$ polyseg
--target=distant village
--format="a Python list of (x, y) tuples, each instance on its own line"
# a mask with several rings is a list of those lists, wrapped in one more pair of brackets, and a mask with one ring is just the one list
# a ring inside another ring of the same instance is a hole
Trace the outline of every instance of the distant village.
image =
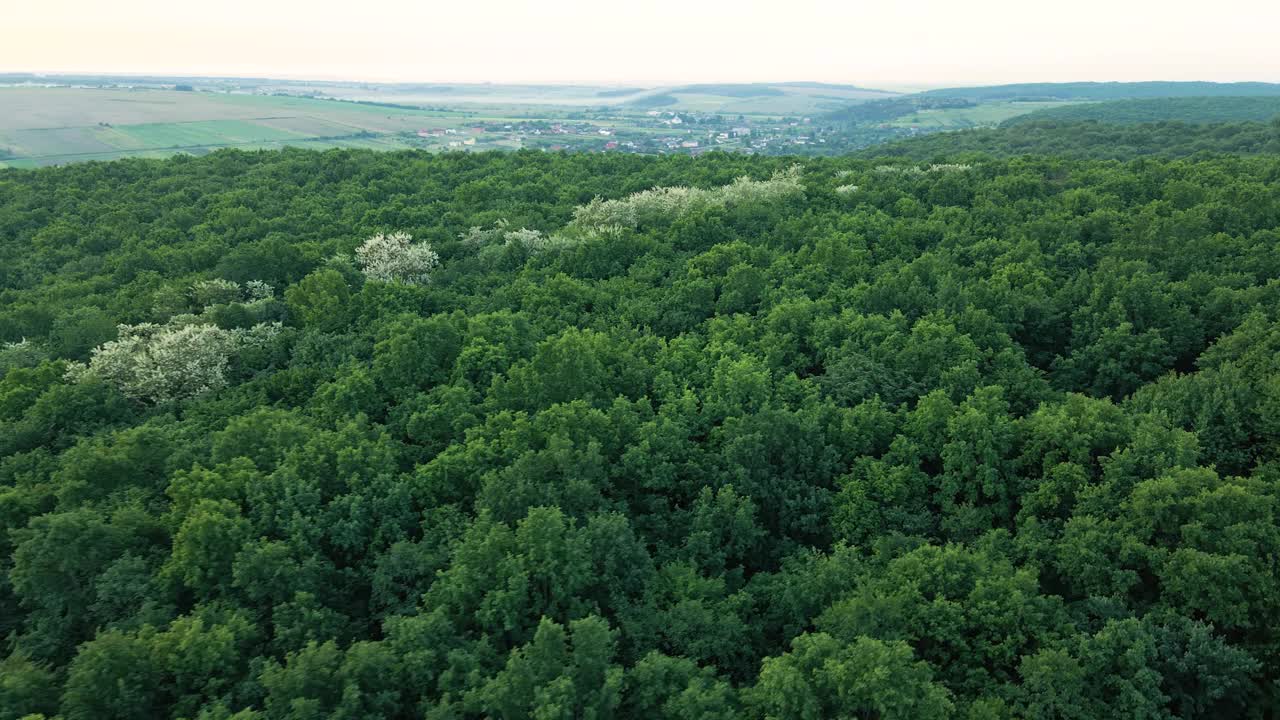
[(548, 151), (588, 151), (651, 154), (699, 154), (714, 150), (755, 154), (828, 154), (835, 148), (827, 145), (846, 145), (850, 140), (848, 132), (836, 126), (820, 124), (809, 117), (750, 117), (674, 111), (650, 110), (641, 114), (593, 113), (576, 113), (564, 120), (521, 120), (479, 121), (463, 127), (424, 127), (416, 131), (417, 144), (428, 148), (451, 150), (532, 148)]

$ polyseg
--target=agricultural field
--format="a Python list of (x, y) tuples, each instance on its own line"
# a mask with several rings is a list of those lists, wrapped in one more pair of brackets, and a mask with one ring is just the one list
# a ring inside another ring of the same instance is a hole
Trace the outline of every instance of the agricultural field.
[(925, 109), (896, 119), (890, 125), (897, 127), (913, 127), (930, 130), (946, 130), (997, 125), (1011, 118), (1042, 110), (1062, 107), (1080, 103), (1069, 101), (1015, 102), (989, 102), (968, 107)]
[[(999, 94), (996, 89), (955, 89), (955, 97), (935, 91), (909, 95), (848, 85), (800, 82), (631, 87), (556, 85), (336, 83), (225, 78), (219, 79), (77, 77), (39, 84), (30, 78), (0, 75), (0, 167), (32, 167), (128, 157), (162, 157), (178, 153), (202, 155), (220, 148), (271, 149), (286, 147), (450, 150), (527, 149), (654, 154), (698, 154), (711, 150), (760, 154), (834, 155), (928, 133), (997, 126), (1010, 120), (1096, 112), (1110, 115), (1108, 97), (1149, 91), (1145, 85), (1093, 87), (1037, 85), (1034, 93)], [(1196, 97), (1115, 103), (1141, 119), (1155, 112), (1176, 117), (1208, 112), (1231, 119), (1250, 117), (1275, 104), (1275, 97)], [(1182, 84), (1161, 85), (1163, 91), (1178, 92)], [(1189, 83), (1186, 92), (1203, 90), (1203, 84)]]
[[(161, 157), (178, 153), (200, 155), (220, 148), (269, 149), (291, 146), (314, 148), (357, 147), (380, 149), (515, 149), (530, 146), (515, 126), (532, 122), (549, 130), (551, 124), (567, 124), (551, 140), (531, 146), (549, 147), (557, 144), (574, 149), (594, 149), (605, 144), (597, 129), (655, 133), (657, 123), (642, 110), (626, 110), (615, 105), (588, 113), (584, 107), (535, 104), (502, 104), (495, 93), (489, 102), (418, 108), (385, 100), (367, 101), (229, 92), (191, 92), (149, 88), (0, 87), (0, 167), (33, 167), (89, 160), (108, 160), (126, 157)], [(506, 99), (529, 99), (509, 94)]]
[[(780, 132), (782, 118), (885, 95), (855, 87), (797, 83), (777, 85), (698, 85), (667, 89), (547, 87), (545, 98), (537, 95), (540, 86), (412, 86), (391, 91), (375, 87), (307, 85), (207, 91), (178, 91), (153, 87), (0, 87), (0, 166), (29, 167), (128, 157), (161, 157), (177, 153), (200, 155), (220, 148), (269, 149), (291, 146), (315, 148), (360, 147), (379, 149), (475, 150), (532, 148), (648, 152), (701, 150), (713, 146), (728, 150), (747, 147), (738, 136), (730, 140), (716, 137), (738, 125), (755, 125), (758, 140), (767, 125)], [(761, 143), (757, 149), (785, 147), (780, 140)], [(261, 93), (289, 91), (328, 97)], [(802, 138), (809, 130), (795, 129), (788, 132)], [(449, 96), (449, 105), (430, 105)]]
[(8, 148), (7, 166), (24, 167), (58, 164), (80, 160), (106, 160), (129, 156), (162, 156), (180, 152), (200, 154), (223, 147), (278, 148), (284, 145), (407, 148), (418, 130), (426, 126), (455, 128), (472, 119), (469, 114), (389, 107), (292, 97), (128, 89), (51, 88), (0, 88), (0, 148)]

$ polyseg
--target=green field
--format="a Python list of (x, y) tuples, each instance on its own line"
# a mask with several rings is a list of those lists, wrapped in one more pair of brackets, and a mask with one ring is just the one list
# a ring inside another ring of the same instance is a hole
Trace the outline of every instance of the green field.
[[(433, 109), (290, 96), (174, 91), (161, 89), (0, 87), (0, 146), (12, 152), (0, 167), (34, 167), (89, 160), (109, 160), (127, 157), (162, 157), (178, 153), (201, 155), (220, 148), (269, 149), (294, 146), (317, 149), (343, 147), (389, 150), (412, 148), (443, 150), (464, 139), (460, 136), (417, 137), (417, 131), (425, 128), (460, 129), (482, 122), (561, 121), (584, 109), (580, 107), (530, 104), (473, 103)], [(485, 136), (466, 148), (519, 148), (522, 144), (514, 139)], [(578, 118), (577, 123), (626, 126), (627, 121), (609, 122)]]
[(945, 129), (955, 129), (996, 125), (1010, 118), (1041, 110), (1075, 104), (1071, 102), (991, 102), (970, 107), (933, 109), (923, 110), (897, 119), (889, 124), (899, 127), (915, 127), (932, 130)]
[[(283, 84), (242, 89), (183, 92), (153, 87), (0, 87), (0, 147), (9, 149), (2, 166), (20, 168), (129, 157), (163, 157), (177, 153), (202, 155), (220, 148), (277, 149), (281, 147), (466, 150), (569, 146), (576, 150), (601, 150), (605, 143), (596, 128), (622, 133), (617, 139), (641, 142), (632, 152), (669, 152), (675, 145), (658, 137), (700, 140), (702, 148), (749, 149), (746, 139), (713, 139), (736, 124), (747, 123), (771, 154), (799, 151), (789, 136), (804, 134), (781, 118), (815, 118), (817, 127), (830, 110), (892, 95), (841, 84), (785, 83), (703, 85), (609, 90), (597, 87), (561, 86), (303, 86)], [(925, 109), (888, 121), (866, 125), (871, 134), (856, 141), (824, 140), (829, 148), (860, 147), (911, 129), (924, 132), (995, 125), (1012, 117), (1068, 103), (995, 101), (970, 107)], [(503, 130), (526, 121), (543, 123), (540, 138), (532, 130)], [(683, 127), (668, 123), (674, 112), (684, 116)], [(548, 132), (553, 123), (571, 124), (571, 129)], [(483, 133), (468, 130), (479, 123), (490, 126)], [(291, 93), (326, 94), (329, 100)]]
[(472, 119), (462, 113), (407, 109), (292, 97), (180, 92), (153, 90), (56, 88), (0, 88), (0, 146), (9, 148), (14, 156), (3, 162), (12, 167), (28, 167), (82, 160), (106, 160), (129, 156), (158, 157), (180, 152), (199, 154), (223, 147), (272, 148), (294, 145), (313, 147), (376, 147), (387, 149), (411, 147), (407, 139), (422, 127), (456, 127)]

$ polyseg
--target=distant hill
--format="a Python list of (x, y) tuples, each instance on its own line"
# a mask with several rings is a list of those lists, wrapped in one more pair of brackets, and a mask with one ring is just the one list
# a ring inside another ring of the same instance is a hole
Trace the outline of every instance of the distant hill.
[(795, 82), (765, 83), (730, 83), (696, 84), (666, 88), (662, 91), (673, 94), (687, 94), (712, 95), (735, 98), (776, 97), (795, 94), (813, 95), (813, 91), (824, 93), (823, 97), (833, 97), (841, 99), (888, 98), (899, 95), (893, 92), (850, 85), (799, 81)]
[(602, 90), (596, 93), (596, 97), (624, 97), (634, 95), (646, 91), (648, 88), (640, 88), (627, 87), (623, 88), (618, 88)]
[(1001, 127), (937, 133), (868, 148), (856, 154), (865, 157), (895, 157), (930, 163), (971, 159), (979, 157), (1005, 157), (1027, 155), (1051, 155), (1076, 159), (1109, 159), (1126, 160), (1141, 157), (1177, 158), (1204, 154), (1241, 155), (1280, 154), (1280, 122), (1280, 118), (1267, 123), (1255, 122), (1204, 124), (1169, 122), (1141, 124), (1106, 124), (1093, 121), (1070, 122), (1043, 120)]
[(1280, 96), (1245, 96), (1241, 97), (1178, 97), (1126, 100), (1071, 105), (1041, 110), (1005, 121), (1005, 126), (1050, 120), (1067, 122), (1076, 121), (1093, 121), (1112, 124), (1133, 124), (1172, 121), (1191, 123), (1206, 123), (1264, 121), (1280, 114)]
[(773, 87), (802, 88), (843, 92), (860, 92), (888, 96), (901, 95), (899, 92), (853, 85), (805, 81), (794, 81), (788, 82), (772, 83)]
[(782, 90), (769, 84), (697, 84), (671, 88), (667, 91), (673, 93), (715, 95), (740, 98), (785, 95)]
[(886, 122), (924, 110), (975, 106), (975, 102), (969, 99), (938, 96), (911, 95), (860, 102), (835, 110), (823, 116), (827, 120), (835, 122), (857, 124)]
[(633, 108), (647, 109), (660, 108), (683, 111), (731, 114), (757, 114), (781, 116), (816, 116), (851, 105), (898, 97), (896, 93), (850, 85), (798, 81), (771, 83), (704, 83), (654, 88), (627, 98), (613, 98), (618, 104)]
[(920, 95), (964, 98), (980, 102), (1007, 100), (1104, 100), (1138, 98), (1207, 96), (1280, 96), (1280, 84), (1254, 82), (1232, 83), (1155, 81), (1151, 82), (1086, 82), (1064, 83), (1032, 83), (977, 87), (947, 88), (925, 91)]

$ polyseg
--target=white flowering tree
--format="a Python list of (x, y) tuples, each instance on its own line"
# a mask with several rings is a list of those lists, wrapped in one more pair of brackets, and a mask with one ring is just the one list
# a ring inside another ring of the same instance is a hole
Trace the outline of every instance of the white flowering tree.
[(152, 336), (131, 363), (132, 375), (127, 384), (130, 396), (147, 398), (160, 402), (191, 397), (227, 386), (226, 371), (238, 341), (234, 333), (212, 325), (191, 325), (175, 329), (167, 329)]
[(264, 345), (280, 331), (280, 323), (265, 323), (243, 330), (227, 330), (211, 324), (181, 324), (172, 322), (168, 325), (144, 324), (119, 326), (119, 338), (95, 348), (87, 365), (73, 366), (67, 373), (74, 380), (96, 377), (118, 388), (125, 396), (138, 401), (160, 403), (189, 398), (227, 386), (227, 369), (238, 351)]
[(874, 168), (875, 173), (883, 175), (897, 174), (915, 176), (931, 173), (964, 172), (972, 169), (973, 165), (965, 164), (932, 164), (925, 168), (912, 166), (879, 165)]
[(413, 243), (409, 233), (398, 232), (390, 234), (378, 234), (365, 241), (356, 251), (356, 260), (368, 279), (412, 285), (425, 285), (429, 280), (430, 274), (439, 265), (439, 256), (428, 243)]
[(119, 325), (119, 338), (95, 348), (87, 366), (82, 366), (71, 371), (74, 376), (95, 376), (116, 387), (126, 396), (140, 401), (163, 402), (187, 398), (224, 387), (227, 381), (225, 373), (237, 344), (236, 334), (213, 325), (201, 324), (180, 326), (147, 324), (137, 325)]
[(594, 199), (591, 203), (575, 208), (573, 225), (580, 228), (634, 227), (672, 220), (680, 216), (700, 209), (772, 203), (803, 193), (800, 166), (794, 166), (776, 173), (770, 179), (757, 181), (741, 176), (731, 184), (711, 189), (692, 188), (683, 186), (654, 188), (614, 200)]
[(475, 226), (458, 236), (467, 247), (483, 250), (498, 247), (519, 247), (535, 253), (567, 247), (575, 244), (581, 240), (580, 233), (571, 238), (563, 233), (549, 236), (536, 229), (522, 228), (511, 230), (505, 220), (498, 220), (492, 228), (487, 229)]
[(251, 302), (255, 302), (269, 300), (274, 297), (274, 287), (268, 283), (258, 280), (249, 280), (244, 287), (245, 298)]

